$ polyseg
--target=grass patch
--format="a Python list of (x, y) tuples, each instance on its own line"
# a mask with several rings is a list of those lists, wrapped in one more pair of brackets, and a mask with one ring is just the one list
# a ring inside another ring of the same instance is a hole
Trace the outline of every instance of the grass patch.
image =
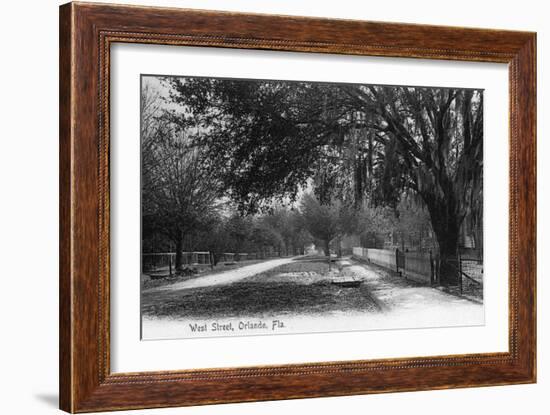
[(197, 318), (262, 317), (276, 315), (316, 315), (336, 312), (369, 311), (375, 312), (379, 310), (364, 288), (343, 288), (331, 284), (331, 276), (338, 273), (337, 267), (333, 265), (330, 274), (327, 263), (317, 259), (300, 259), (232, 284), (171, 291), (146, 292), (142, 294), (142, 311), (144, 315), (158, 317), (183, 318)]

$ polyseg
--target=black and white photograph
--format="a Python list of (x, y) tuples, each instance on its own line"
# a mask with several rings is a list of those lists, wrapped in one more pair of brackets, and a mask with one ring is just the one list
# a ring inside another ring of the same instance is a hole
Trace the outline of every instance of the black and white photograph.
[(483, 279), (483, 186), (484, 90), (430, 86), (385, 85), (142, 74), (141, 79), (141, 331), (143, 340), (204, 337), (266, 335), (394, 329), (477, 326), (484, 324)]

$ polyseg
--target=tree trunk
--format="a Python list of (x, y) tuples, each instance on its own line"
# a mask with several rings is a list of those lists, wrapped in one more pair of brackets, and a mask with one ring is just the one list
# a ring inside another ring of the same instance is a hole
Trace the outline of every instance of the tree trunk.
[(474, 233), (475, 249), (479, 259), (482, 260), (483, 256), (483, 223), (481, 219), (475, 226), (474, 229)]
[(325, 240), (324, 243), (324, 247), (325, 255), (327, 256), (329, 271), (331, 270), (331, 266), (330, 247), (330, 240)]
[(439, 202), (427, 202), (428, 210), (430, 214), (432, 226), (434, 232), (439, 246), (439, 281), (442, 286), (456, 286), (459, 282), (458, 260), (457, 255), (459, 240), (460, 223), (457, 215), (451, 198)]
[(176, 274), (182, 267), (182, 258), (183, 260), (182, 254), (183, 244), (183, 240), (182, 236), (181, 236), (176, 239), (176, 253), (175, 264), (175, 268)]
[(324, 240), (323, 243), (323, 249), (325, 256), (330, 256), (330, 246), (329, 248), (330, 241), (328, 240)]
[(458, 231), (455, 238), (448, 233), (439, 236), (436, 231), (436, 235), (439, 246), (439, 262), (440, 260), (439, 268), (440, 284), (444, 286), (455, 286), (459, 284), (459, 272), (457, 252), (458, 246)]

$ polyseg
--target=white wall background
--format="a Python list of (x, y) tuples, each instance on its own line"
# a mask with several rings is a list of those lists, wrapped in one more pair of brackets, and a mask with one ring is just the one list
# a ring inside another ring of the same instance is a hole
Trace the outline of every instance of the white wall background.
[[(0, 334), (0, 381), (1, 387), (0, 412), (12, 414), (27, 413), (38, 414), (57, 413), (57, 389), (58, 221), (58, 2), (54, 0), (28, 0), (17, 2), (4, 2), (1, 7), (0, 124)], [(550, 180), (550, 144), (545, 139), (550, 125), (543, 115), (547, 112), (550, 87), (544, 80), (544, 69), (549, 62), (550, 46), (550, 14), (544, 2), (535, 0), (488, 2), (465, 0), (458, 2), (394, 0), (390, 2), (267, 0), (256, 2), (241, 0), (145, 1), (133, 0), (132, 3), (224, 10), (361, 19), (538, 31), (538, 175), (539, 191), (538, 246), (539, 384), (529, 385), (315, 399), (158, 410), (132, 413), (183, 414), (205, 414), (352, 413), (457, 414), (491, 412), (500, 414), (547, 413), (550, 402), (550, 344), (548, 338), (550, 284), (546, 278), (550, 265), (547, 253), (550, 248), (550, 230), (546, 212), (550, 211), (549, 191), (543, 188), (546, 180)]]

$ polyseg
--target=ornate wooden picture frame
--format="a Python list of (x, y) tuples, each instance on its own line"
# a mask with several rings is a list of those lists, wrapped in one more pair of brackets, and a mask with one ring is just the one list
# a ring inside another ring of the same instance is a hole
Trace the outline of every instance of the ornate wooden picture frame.
[[(60, 7), (60, 408), (69, 412), (83, 412), (328, 396), (527, 383), (536, 382), (536, 34), (525, 32), (247, 14), (191, 10), (78, 3), (70, 3)], [(112, 373), (110, 367), (110, 99), (110, 49), (114, 43), (129, 43), (285, 51), (505, 63), (509, 65), (509, 160), (510, 170), (509, 205), (509, 352), (392, 359), (327, 362), (308, 362), (276, 366), (246, 367), (135, 373)]]

